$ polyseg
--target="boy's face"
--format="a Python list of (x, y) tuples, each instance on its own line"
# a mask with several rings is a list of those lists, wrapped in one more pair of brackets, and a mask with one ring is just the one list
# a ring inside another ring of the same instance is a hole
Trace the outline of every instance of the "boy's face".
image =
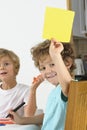
[(58, 79), (55, 65), (51, 59), (51, 57), (49, 55), (45, 57), (44, 60), (40, 60), (39, 63), (40, 71), (42, 75), (44, 78), (45, 79), (49, 81), (51, 83), (56, 86), (58, 85)]
[(5, 57), (0, 58), (0, 78), (2, 81), (6, 81), (7, 80), (8, 81), (15, 78), (14, 66), (12, 61), (11, 60), (8, 56), (3, 56)]

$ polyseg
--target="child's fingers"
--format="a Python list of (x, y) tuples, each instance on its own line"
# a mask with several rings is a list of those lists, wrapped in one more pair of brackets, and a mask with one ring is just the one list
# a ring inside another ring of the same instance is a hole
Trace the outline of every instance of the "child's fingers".
[(13, 120), (14, 118), (14, 112), (11, 110), (9, 113), (9, 118)]
[(35, 78), (34, 76), (32, 84), (33, 83), (34, 84), (37, 80), (36, 76)]
[(59, 43), (55, 42), (54, 43), (55, 48), (57, 48), (61, 45)]
[(59, 42), (52, 38), (51, 41), (55, 47), (56, 48), (58, 48), (60, 46), (60, 42)]
[(39, 81), (43, 81), (44, 80), (42, 76), (43, 75), (38, 75), (38, 76), (33, 78), (33, 82), (31, 83), (35, 83)]

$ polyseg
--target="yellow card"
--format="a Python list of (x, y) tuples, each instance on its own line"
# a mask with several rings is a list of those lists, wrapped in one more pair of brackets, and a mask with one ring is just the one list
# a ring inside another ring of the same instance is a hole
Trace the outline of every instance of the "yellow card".
[(54, 38), (59, 41), (62, 42), (70, 42), (72, 30), (73, 23), (75, 12), (73, 11), (63, 9), (48, 7), (46, 9), (44, 22), (43, 35), (42, 37), (46, 39), (49, 39)]

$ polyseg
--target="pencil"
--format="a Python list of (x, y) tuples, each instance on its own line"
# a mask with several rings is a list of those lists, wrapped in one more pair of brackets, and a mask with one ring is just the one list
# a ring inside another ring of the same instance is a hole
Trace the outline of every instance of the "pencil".
[[(21, 104), (14, 109), (12, 110), (15, 112), (22, 107), (25, 103), (26, 102), (22, 102)], [(10, 114), (9, 113), (6, 117), (6, 118), (12, 115)]]

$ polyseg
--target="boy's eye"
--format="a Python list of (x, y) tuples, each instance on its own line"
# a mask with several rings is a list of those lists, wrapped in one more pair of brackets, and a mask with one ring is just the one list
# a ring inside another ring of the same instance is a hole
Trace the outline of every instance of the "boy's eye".
[(41, 67), (40, 70), (41, 71), (45, 70), (47, 68), (45, 67)]
[(52, 67), (56, 65), (53, 63), (49, 65), (51, 66), (49, 67)]
[(4, 66), (6, 66), (10, 65), (10, 63), (4, 63)]

